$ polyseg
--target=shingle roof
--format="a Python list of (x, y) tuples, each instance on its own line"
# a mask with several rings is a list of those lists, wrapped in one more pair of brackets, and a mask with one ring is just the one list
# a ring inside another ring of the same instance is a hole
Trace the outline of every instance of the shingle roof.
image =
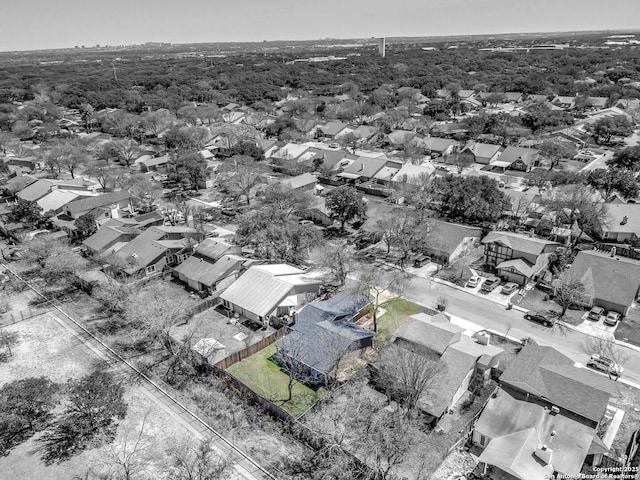
[(232, 272), (239, 269), (246, 260), (245, 258), (234, 255), (225, 255), (213, 264), (201, 258), (192, 256), (175, 268), (175, 271), (184, 275), (187, 279), (195, 281), (208, 287), (212, 286), (228, 276)]
[(533, 265), (521, 258), (509, 260), (502, 262), (495, 267), (498, 269), (503, 269), (511, 267), (523, 275), (528, 278), (532, 277), (534, 273)]
[(511, 164), (520, 158), (526, 165), (531, 165), (539, 155), (539, 151), (536, 149), (520, 147), (508, 146), (501, 154), (499, 158), (499, 162), (508, 162)]
[(130, 227), (116, 227), (107, 225), (103, 225), (92, 235), (83, 241), (84, 245), (91, 250), (97, 252), (101, 252), (115, 243), (126, 238), (132, 238), (135, 234), (139, 232), (137, 229)]
[(344, 169), (343, 173), (349, 175), (354, 175), (360, 177), (372, 178), (373, 176), (383, 168), (388, 161), (388, 159), (383, 157), (373, 158), (360, 156)]
[(537, 436), (537, 442), (546, 445), (553, 450), (552, 463), (555, 469), (563, 474), (572, 475), (578, 474), (596, 434), (595, 430), (562, 414), (553, 414), (542, 405), (517, 399), (504, 390), (499, 390), (496, 397), (490, 398), (475, 427), (478, 432), (492, 439), (505, 438), (515, 433), (535, 429)]
[(53, 190), (53, 191), (37, 200), (36, 202), (42, 209), (44, 213), (51, 210), (56, 211), (60, 209), (67, 204), (80, 196), (77, 192), (62, 190)]
[(405, 182), (410, 184), (416, 182), (418, 182), (421, 176), (429, 176), (434, 172), (435, 168), (430, 164), (424, 166), (420, 165), (406, 164), (402, 166), (402, 167), (392, 179), (393, 182), (405, 183)]
[(433, 245), (435, 249), (445, 252), (449, 255), (453, 253), (464, 239), (470, 237), (480, 238), (482, 234), (482, 228), (473, 227), (451, 223), (431, 218), (428, 222), (430, 227), (430, 241)]
[(290, 178), (284, 179), (281, 183), (285, 185), (294, 190), (300, 188), (304, 187), (308, 185), (314, 185), (318, 182), (318, 178), (310, 173), (307, 172), (297, 176)]
[(573, 279), (579, 280), (584, 285), (586, 292), (594, 298), (626, 306), (631, 305), (640, 287), (640, 262), (629, 259), (617, 257), (613, 258), (605, 254), (594, 251), (580, 251), (570, 268), (569, 273)]
[(594, 421), (599, 422), (604, 414), (610, 397), (615, 388), (613, 382), (589, 370), (576, 368), (573, 361), (553, 348), (534, 345), (527, 345), (509, 365), (500, 378), (500, 382), (505, 385), (509, 385), (526, 392), (530, 393), (551, 403)]
[(492, 231), (482, 241), (483, 244), (494, 243), (500, 243), (518, 252), (522, 252), (534, 255), (540, 255), (548, 245), (559, 245), (559, 243), (527, 236), (510, 232), (498, 231)]
[(476, 157), (490, 159), (498, 152), (503, 148), (499, 145), (487, 144), (481, 143), (472, 143), (466, 146), (463, 150), (468, 150), (473, 153)]
[(421, 142), (424, 146), (430, 150), (437, 152), (442, 152), (453, 146), (459, 145), (459, 142), (447, 139), (436, 137), (426, 137), (421, 140)]
[(419, 313), (408, 318), (403, 326), (397, 331), (396, 336), (406, 341), (420, 345), (441, 355), (443, 354), (449, 345), (458, 341), (464, 329), (452, 323), (441, 313), (431, 316), (424, 313)]
[(374, 332), (354, 324), (350, 321), (363, 307), (369, 303), (369, 299), (364, 295), (341, 292), (328, 300), (307, 304), (298, 314), (297, 321), (291, 328), (293, 335), (288, 335), (277, 342), (278, 348), (297, 360), (310, 367), (325, 374), (330, 373), (336, 365), (342, 355), (354, 342), (373, 337)]
[(57, 184), (57, 182), (51, 180), (45, 179), (41, 179), (25, 187), (16, 195), (23, 200), (30, 201), (35, 201), (43, 197), (48, 194), (53, 186)]
[(331, 121), (320, 127), (322, 131), (325, 135), (334, 136), (337, 134), (347, 126), (347, 124), (337, 121)]
[(237, 246), (216, 238), (207, 238), (198, 244), (195, 250), (195, 255), (206, 258), (214, 262), (221, 258), (223, 255), (231, 253), (241, 253), (241, 247)]
[[(605, 206), (607, 210), (607, 220), (603, 226), (603, 231), (615, 233), (624, 233), (633, 232), (638, 237), (640, 237), (640, 203), (606, 203)], [(623, 220), (626, 215), (626, 221)]]
[(73, 217), (74, 214), (105, 206), (125, 200), (130, 199), (131, 195), (128, 191), (122, 190), (121, 191), (108, 193), (93, 197), (87, 197), (73, 201), (67, 205), (67, 209)]

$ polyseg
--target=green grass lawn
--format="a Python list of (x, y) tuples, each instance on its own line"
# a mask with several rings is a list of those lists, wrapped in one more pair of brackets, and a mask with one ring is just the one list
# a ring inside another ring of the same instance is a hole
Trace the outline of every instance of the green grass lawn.
[(418, 312), (420, 308), (420, 306), (401, 298), (397, 297), (382, 304), (381, 306), (386, 312), (377, 320), (378, 326), (378, 332), (374, 339), (374, 343), (377, 348), (384, 346), (392, 337), (403, 323), (406, 318)]
[(276, 351), (275, 343), (248, 358), (229, 367), (227, 371), (262, 397), (281, 407), (294, 417), (298, 417), (326, 394), (324, 388), (315, 391), (298, 382), (294, 383), (291, 400), (282, 404), (282, 400), (288, 398), (288, 388), (289, 376), (280, 370), (278, 366), (269, 359)]
[(629, 315), (622, 320), (622, 321), (615, 330), (614, 335), (616, 339), (628, 343), (640, 346), (640, 319), (633, 315)]

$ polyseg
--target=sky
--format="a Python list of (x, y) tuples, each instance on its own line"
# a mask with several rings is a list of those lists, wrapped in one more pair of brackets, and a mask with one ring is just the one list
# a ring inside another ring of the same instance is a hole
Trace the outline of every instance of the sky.
[(528, 32), (640, 29), (640, 0), (307, 0), (5, 0), (0, 11), (3, 20), (0, 29), (0, 51), (27, 50), (81, 46), (140, 44), (148, 41), (178, 43), (279, 40), (301, 40), (327, 38), (364, 38), (371, 37), (459, 35)]

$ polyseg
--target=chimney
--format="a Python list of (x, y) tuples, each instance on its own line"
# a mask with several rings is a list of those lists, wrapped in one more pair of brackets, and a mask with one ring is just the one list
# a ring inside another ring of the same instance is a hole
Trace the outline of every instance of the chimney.
[(628, 221), (628, 216), (626, 215), (624, 215), (621, 222), (620, 221), (620, 225), (626, 225)]
[(549, 448), (545, 445), (542, 445), (538, 444), (536, 450), (535, 449), (535, 454), (541, 461), (547, 465), (551, 465), (551, 461), (553, 450)]
[(364, 163), (362, 162), (360, 167), (358, 171), (363, 171), (364, 167)]

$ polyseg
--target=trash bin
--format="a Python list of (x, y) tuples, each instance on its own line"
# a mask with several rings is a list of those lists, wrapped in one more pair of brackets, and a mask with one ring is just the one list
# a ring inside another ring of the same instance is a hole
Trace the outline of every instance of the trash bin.
[(512, 305), (511, 302), (508, 302), (506, 306), (507, 311), (508, 310), (512, 309)]

